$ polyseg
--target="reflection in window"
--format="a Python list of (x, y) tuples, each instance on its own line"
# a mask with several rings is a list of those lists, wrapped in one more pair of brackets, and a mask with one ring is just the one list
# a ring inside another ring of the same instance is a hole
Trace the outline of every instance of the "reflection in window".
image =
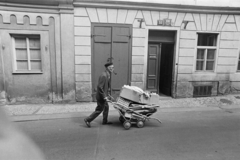
[(204, 33), (202, 34), (198, 34), (198, 46), (216, 46), (217, 38), (217, 34), (208, 34)]

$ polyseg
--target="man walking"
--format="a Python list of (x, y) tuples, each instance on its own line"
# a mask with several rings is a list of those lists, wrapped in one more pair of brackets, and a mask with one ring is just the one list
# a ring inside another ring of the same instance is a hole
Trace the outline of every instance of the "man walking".
[(107, 100), (107, 98), (109, 94), (111, 84), (110, 78), (111, 74), (114, 70), (114, 66), (113, 63), (109, 62), (105, 64), (105, 66), (106, 70), (100, 75), (98, 82), (96, 96), (97, 102), (97, 106), (95, 110), (91, 115), (84, 119), (85, 122), (88, 127), (92, 127), (90, 123), (103, 112), (103, 119), (102, 124), (105, 125), (112, 124), (112, 123), (108, 121), (108, 116), (109, 108)]

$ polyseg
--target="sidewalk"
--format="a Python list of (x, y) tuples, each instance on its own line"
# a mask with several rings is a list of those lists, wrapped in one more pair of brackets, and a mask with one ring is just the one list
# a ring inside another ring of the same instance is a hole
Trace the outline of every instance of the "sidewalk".
[[(12, 121), (25, 121), (30, 120), (51, 119), (59, 118), (80, 117), (86, 115), (95, 110), (96, 104), (95, 102), (77, 102), (70, 104), (29, 104), (9, 105), (1, 106), (6, 112), (9, 116)], [(161, 111), (175, 111), (202, 110), (223, 109), (236, 108), (240, 108), (240, 94), (236, 94), (234, 95), (230, 95), (214, 97), (194, 98), (189, 98), (175, 99), (168, 97), (160, 97), (159, 106)], [(110, 104), (110, 111), (115, 111), (115, 110)]]

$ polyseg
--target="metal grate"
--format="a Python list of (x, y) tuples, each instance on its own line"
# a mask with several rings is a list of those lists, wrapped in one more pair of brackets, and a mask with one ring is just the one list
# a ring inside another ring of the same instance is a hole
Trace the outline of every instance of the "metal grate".
[(208, 85), (206, 86), (194, 86), (193, 97), (204, 97), (211, 96), (212, 92), (213, 85), (212, 87), (212, 85)]

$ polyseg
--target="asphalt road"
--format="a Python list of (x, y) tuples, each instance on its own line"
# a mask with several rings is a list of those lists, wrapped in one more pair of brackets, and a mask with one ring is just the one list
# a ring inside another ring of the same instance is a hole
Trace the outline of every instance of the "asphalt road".
[(118, 119), (118, 113), (111, 110), (109, 118), (114, 124), (109, 126), (105, 126), (101, 125), (101, 117), (97, 118), (92, 124), (92, 128), (87, 128), (83, 121), (84, 117), (64, 119), (58, 119), (22, 122), (15, 122), (15, 124), (31, 137), (42, 150), (48, 160), (236, 160), (240, 159), (240, 109), (224, 110), (218, 110), (196, 111), (164, 112), (159, 112), (155, 114), (163, 123), (161, 124), (156, 121), (147, 121), (144, 128), (138, 128), (134, 125), (128, 130), (124, 129)]

